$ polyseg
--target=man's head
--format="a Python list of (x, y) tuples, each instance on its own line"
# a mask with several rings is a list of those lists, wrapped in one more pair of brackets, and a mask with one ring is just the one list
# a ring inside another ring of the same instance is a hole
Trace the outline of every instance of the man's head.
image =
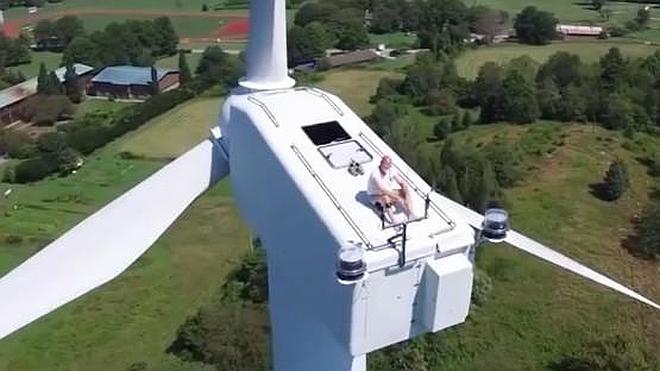
[(388, 156), (384, 156), (381, 160), (379, 167), (380, 170), (384, 173), (388, 171), (391, 167), (392, 165), (392, 161), (390, 157)]

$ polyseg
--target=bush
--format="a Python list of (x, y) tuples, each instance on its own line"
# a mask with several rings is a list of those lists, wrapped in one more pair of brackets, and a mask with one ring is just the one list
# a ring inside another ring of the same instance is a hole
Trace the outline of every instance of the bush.
[(450, 121), (446, 119), (442, 119), (436, 124), (435, 125), (433, 129), (433, 133), (436, 138), (440, 140), (444, 139), (451, 133), (452, 129)]
[(637, 251), (641, 253), (645, 257), (656, 260), (660, 259), (660, 203), (645, 212), (642, 218), (636, 227), (637, 237), (637, 241), (635, 245)]
[(40, 180), (57, 171), (59, 167), (56, 160), (43, 157), (24, 161), (18, 164), (14, 169), (13, 181), (16, 183), (22, 184)]
[(612, 163), (605, 174), (603, 182), (596, 186), (595, 192), (597, 196), (606, 201), (615, 201), (621, 197), (629, 187), (629, 177), (626, 165), (620, 159)]
[(473, 283), (472, 296), (471, 294), (472, 303), (477, 306), (483, 306), (488, 300), (493, 287), (493, 283), (491, 278), (483, 271), (479, 269), (476, 269)]
[(33, 122), (38, 125), (45, 126), (53, 125), (58, 120), (71, 117), (74, 112), (73, 106), (67, 97), (63, 95), (51, 95), (45, 96), (39, 95), (32, 98), (29, 98), (21, 114), (24, 121)]
[(649, 172), (651, 176), (658, 177), (660, 177), (660, 152), (659, 152), (655, 154), (655, 155), (651, 160)]
[(36, 148), (33, 141), (27, 133), (21, 131), (9, 130), (5, 130), (0, 133), (0, 153), (6, 152), (11, 158), (20, 159), (26, 159), (34, 156), (36, 152)]

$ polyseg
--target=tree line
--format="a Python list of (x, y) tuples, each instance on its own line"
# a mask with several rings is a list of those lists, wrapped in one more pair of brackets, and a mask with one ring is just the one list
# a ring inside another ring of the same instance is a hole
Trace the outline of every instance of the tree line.
[(35, 36), (37, 44), (46, 49), (54, 48), (63, 50), (63, 64), (74, 63), (81, 63), (93, 66), (100, 66), (114, 64), (128, 64), (142, 66), (151, 66), (159, 58), (176, 54), (179, 38), (168, 17), (159, 17), (152, 20), (131, 20), (121, 23), (114, 22), (106, 26), (104, 30), (95, 31), (90, 34), (86, 33), (81, 20), (74, 16), (65, 16), (54, 22), (47, 20), (40, 21), (35, 28)]

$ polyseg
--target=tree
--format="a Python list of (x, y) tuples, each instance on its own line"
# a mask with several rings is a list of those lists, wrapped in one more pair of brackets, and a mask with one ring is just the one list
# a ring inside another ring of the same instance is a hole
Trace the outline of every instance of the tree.
[(470, 111), (466, 110), (463, 115), (462, 119), (461, 126), (463, 129), (468, 129), (472, 124), (474, 120)]
[(150, 70), (151, 78), (150, 87), (151, 85), (151, 93), (152, 95), (156, 95), (160, 93), (160, 83), (159, 85), (160, 80), (158, 77), (158, 71), (155, 66), (151, 66)]
[(52, 90), (51, 85), (51, 81), (49, 77), (48, 72), (46, 68), (45, 63), (41, 62), (39, 72), (37, 80), (37, 92), (40, 94), (49, 94)]
[(455, 113), (457, 109), (456, 104), (456, 98), (453, 92), (449, 89), (445, 88), (440, 90), (431, 90), (427, 95), (426, 99), (426, 103), (429, 107), (429, 112), (433, 115), (447, 115)]
[(600, 58), (601, 75), (600, 75), (602, 86), (606, 91), (610, 92), (618, 90), (622, 85), (625, 79), (625, 75), (627, 63), (620, 51), (617, 47), (611, 47), (604, 56)]
[(85, 32), (84, 26), (82, 20), (75, 16), (68, 15), (63, 17), (56, 20), (52, 26), (52, 36), (56, 37), (60, 44), (64, 47), (68, 46), (72, 40), (76, 37), (83, 36)]
[(639, 26), (641, 28), (645, 28), (648, 24), (650, 20), (651, 16), (650, 11), (645, 7), (641, 7), (638, 11), (636, 16), (635, 21)]
[(660, 203), (656, 201), (656, 204), (647, 209), (638, 224), (636, 230), (638, 237), (636, 244), (637, 251), (641, 252), (646, 257), (657, 260), (660, 259)]
[(309, 40), (313, 52), (317, 57), (324, 56), (326, 50), (332, 48), (334, 44), (334, 37), (328, 28), (324, 24), (315, 21), (308, 24), (303, 28)]
[(340, 28), (338, 37), (337, 48), (344, 50), (356, 50), (365, 47), (369, 44), (369, 37), (366, 29), (361, 22), (350, 22), (345, 24)]
[(452, 126), (450, 121), (445, 118), (444, 118), (434, 125), (433, 129), (433, 133), (436, 138), (440, 140), (444, 139), (450, 134), (452, 130)]
[(306, 2), (296, 13), (294, 24), (298, 26), (303, 27), (312, 22), (317, 21), (325, 23), (333, 19), (333, 15), (339, 12), (339, 8), (335, 4), (328, 2), (323, 2), (319, 3), (315, 2)]
[(457, 176), (455, 171), (449, 166), (444, 166), (440, 173), (438, 177), (438, 184), (440, 187), (440, 191), (449, 198), (456, 202), (462, 204), (463, 200), (458, 187)]
[(558, 22), (557, 18), (551, 13), (537, 10), (535, 6), (527, 6), (521, 13), (517, 15), (514, 25), (518, 39), (524, 43), (539, 45), (548, 44), (551, 40), (556, 38), (556, 26)]
[(243, 66), (239, 58), (230, 55), (224, 52), (221, 47), (213, 46), (205, 49), (196, 71), (197, 75), (201, 77), (203, 81), (209, 84), (215, 84), (220, 83), (227, 87), (233, 86), (243, 73)]
[(537, 75), (536, 81), (542, 82), (548, 78), (552, 79), (559, 89), (562, 89), (571, 84), (580, 85), (582, 78), (582, 64), (578, 55), (565, 52), (557, 52), (552, 55), (548, 59), (540, 68)]
[(592, 1), (592, 5), (594, 9), (594, 10), (599, 11), (603, 8), (606, 3), (606, 0), (590, 0)]
[(78, 77), (73, 64), (68, 64), (66, 67), (66, 72), (64, 76), (65, 81), (64, 83), (65, 93), (69, 99), (72, 103), (79, 104), (82, 100), (82, 91)]
[(287, 40), (287, 46), (288, 62), (289, 66), (293, 67), (299, 64), (309, 62), (318, 56), (309, 36), (302, 27), (295, 25), (289, 30)]
[(180, 82), (181, 84), (185, 84), (192, 80), (192, 74), (188, 65), (185, 53), (186, 52), (180, 51), (179, 54), (178, 66)]
[(204, 3), (201, 8), (201, 11), (204, 12), (208, 12), (209, 10), (209, 8), (207, 4), (205, 3)]
[(599, 188), (598, 192), (598, 196), (607, 201), (613, 201), (619, 199), (629, 187), (629, 177), (626, 165), (621, 160), (617, 160), (611, 163)]
[(540, 114), (536, 94), (535, 87), (529, 82), (516, 70), (511, 70), (501, 84), (504, 94), (502, 105), (505, 118), (509, 121), (521, 124), (534, 122)]
[(153, 24), (154, 32), (158, 35), (156, 39), (157, 55), (175, 55), (179, 41), (179, 37), (174, 29), (174, 28), (169, 17), (159, 17), (153, 20)]
[(34, 28), (33, 33), (35, 41), (38, 47), (48, 49), (51, 47), (51, 38), (54, 34), (54, 27), (53, 22), (47, 19), (45, 19), (38, 22)]
[(480, 122), (487, 123), (494, 122), (504, 118), (503, 101), (503, 97), (504, 93), (502, 84), (503, 82), (503, 68), (494, 62), (486, 62), (479, 70), (478, 75), (473, 86), (474, 95), (481, 108), (480, 115)]
[(491, 42), (494, 36), (504, 31), (507, 27), (510, 21), (509, 14), (505, 11), (492, 9), (485, 6), (473, 6), (468, 11), (468, 15), (471, 29), (477, 34), (486, 35), (486, 42)]
[(63, 54), (62, 60), (65, 65), (73, 63), (80, 63), (92, 66), (96, 66), (98, 63), (98, 55), (97, 44), (92, 41), (88, 36), (77, 36), (69, 43)]
[(64, 87), (60, 79), (55, 72), (56, 71), (51, 71), (48, 76), (49, 81), (48, 85), (50, 89), (44, 94), (51, 95), (56, 95), (64, 93)]

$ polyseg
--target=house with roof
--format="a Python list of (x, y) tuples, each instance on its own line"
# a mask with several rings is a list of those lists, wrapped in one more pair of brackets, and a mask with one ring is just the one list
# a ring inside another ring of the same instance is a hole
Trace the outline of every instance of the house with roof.
[[(124, 99), (143, 99), (152, 95), (154, 82), (153, 80), (152, 67), (144, 67), (124, 65), (117, 66), (108, 66), (99, 71), (91, 80), (86, 93), (91, 96), (95, 96)], [(158, 92), (162, 92), (174, 89), (178, 87), (180, 83), (179, 78), (179, 72), (175, 70), (156, 68), (156, 76)]]
[[(20, 119), (20, 114), (23, 110), (23, 106), (27, 99), (36, 95), (38, 82), (36, 77), (0, 91), (0, 126), (12, 123)], [(79, 78), (79, 83), (83, 92), (93, 75), (94, 68), (83, 64), (74, 64), (74, 69)], [(60, 81), (64, 83), (66, 71), (66, 67), (61, 67), (54, 71)]]

